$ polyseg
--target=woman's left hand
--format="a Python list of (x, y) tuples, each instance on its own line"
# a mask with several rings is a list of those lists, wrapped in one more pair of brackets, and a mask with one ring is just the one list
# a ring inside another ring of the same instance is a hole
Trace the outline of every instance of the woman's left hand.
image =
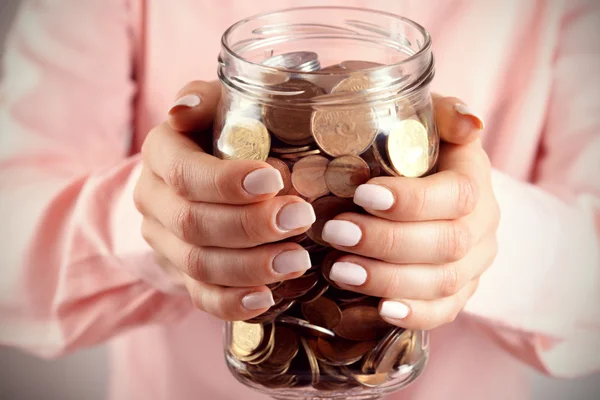
[(383, 298), (380, 307), (380, 315), (392, 324), (411, 329), (430, 329), (452, 322), (475, 291), (480, 277), (491, 264), (497, 253), (496, 231), (499, 223), (500, 210), (492, 189), (490, 162), (478, 137), (484, 123), (457, 99), (434, 96), (434, 101), (437, 125), (442, 140), (437, 173), (420, 179), (397, 177), (377, 177), (358, 187), (353, 201), (367, 210), (370, 215), (342, 214), (325, 224), (322, 237), (334, 247), (350, 254), (339, 258), (331, 269), (330, 277), (342, 288)]

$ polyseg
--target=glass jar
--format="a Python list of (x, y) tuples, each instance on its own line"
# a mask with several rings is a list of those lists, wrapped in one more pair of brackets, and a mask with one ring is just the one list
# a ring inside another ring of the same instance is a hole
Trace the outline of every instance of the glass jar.
[(218, 71), (223, 90), (214, 128), (213, 153), (223, 159), (249, 159), (265, 161), (281, 172), (285, 185), (278, 195), (298, 195), (313, 205), (317, 220), (307, 233), (286, 240), (299, 243), (310, 252), (312, 268), (299, 278), (270, 285), (276, 304), (263, 314), (248, 321), (227, 323), (225, 331), (225, 350), (228, 367), (239, 381), (276, 399), (375, 399), (408, 385), (423, 371), (428, 355), (428, 332), (406, 330), (390, 325), (379, 317), (378, 306), (381, 299), (341, 289), (329, 277), (330, 266), (345, 253), (332, 249), (320, 236), (325, 222), (344, 212), (366, 213), (351, 201), (356, 187), (377, 176), (400, 176), (417, 178), (434, 172), (439, 144), (429, 89), (435, 71), (429, 33), (415, 22), (392, 14), (364, 9), (336, 7), (306, 7), (255, 16), (234, 24), (223, 35)]

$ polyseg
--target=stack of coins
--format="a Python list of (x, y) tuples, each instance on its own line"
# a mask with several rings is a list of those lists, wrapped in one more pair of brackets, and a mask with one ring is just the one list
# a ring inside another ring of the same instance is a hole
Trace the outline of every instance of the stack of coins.
[[(351, 201), (358, 186), (377, 176), (420, 177), (432, 171), (437, 153), (437, 138), (417, 109), (404, 101), (397, 104), (345, 106), (334, 102), (320, 106), (330, 96), (363, 91), (381, 83), (384, 78), (374, 79), (360, 72), (380, 65), (372, 62), (350, 60), (320, 70), (348, 72), (342, 80), (335, 74), (318, 76), (312, 81), (294, 78), (271, 85), (273, 101), (261, 106), (258, 113), (245, 107), (236, 110), (234, 98), (216, 131), (214, 146), (215, 154), (224, 159), (249, 159), (265, 161), (281, 172), (285, 187), (277, 195), (296, 195), (313, 204), (317, 220), (306, 233), (286, 240), (298, 243), (310, 252), (312, 268), (299, 278), (269, 285), (276, 303), (265, 313), (245, 322), (233, 322), (228, 354), (241, 377), (268, 388), (313, 387), (319, 390), (335, 390), (356, 387), (375, 387), (385, 383), (394, 370), (409, 364), (415, 349), (416, 334), (393, 326), (380, 319), (377, 306), (380, 299), (341, 289), (328, 277), (332, 264), (345, 253), (330, 248), (321, 235), (325, 222), (344, 212), (365, 213)], [(312, 70), (321, 68), (315, 53), (299, 52), (275, 56), (267, 60), (268, 65), (282, 65), (285, 69)], [(311, 106), (290, 106), (288, 93), (293, 93), (293, 98), (308, 101), (320, 99)]]

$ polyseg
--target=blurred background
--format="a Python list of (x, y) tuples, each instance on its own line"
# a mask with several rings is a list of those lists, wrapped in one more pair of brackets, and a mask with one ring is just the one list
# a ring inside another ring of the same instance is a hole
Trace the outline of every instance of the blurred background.
[[(0, 347), (0, 400), (35, 400), (39, 399), (52, 400), (104, 400), (107, 389), (108, 366), (106, 350), (102, 347), (88, 349), (58, 360), (41, 360), (15, 350)], [(600, 400), (600, 375), (572, 381), (565, 381), (550, 379), (532, 372), (532, 379), (534, 383), (533, 400)], [(19, 6), (19, 0), (0, 0), (0, 55), (4, 45), (4, 40), (10, 28), (11, 22)]]

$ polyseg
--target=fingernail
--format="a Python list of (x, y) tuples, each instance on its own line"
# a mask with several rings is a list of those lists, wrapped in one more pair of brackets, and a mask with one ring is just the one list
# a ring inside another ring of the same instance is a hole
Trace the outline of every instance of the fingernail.
[(243, 187), (249, 193), (255, 195), (260, 195), (279, 192), (284, 186), (283, 180), (280, 172), (274, 168), (262, 168), (251, 172), (244, 178)]
[(394, 319), (402, 319), (406, 317), (409, 313), (409, 307), (404, 304), (400, 302), (394, 301), (384, 301), (381, 306), (380, 315), (385, 318)]
[(311, 260), (309, 254), (306, 250), (300, 249), (302, 250), (285, 251), (276, 256), (273, 261), (273, 269), (280, 274), (286, 274), (308, 270), (311, 266)]
[(296, 203), (289, 204), (283, 207), (279, 213), (277, 220), (278, 226), (283, 230), (292, 230), (312, 225), (315, 222), (316, 218), (313, 208), (309, 203), (303, 202), (294, 202)]
[(190, 108), (196, 107), (201, 104), (201, 99), (198, 95), (194, 94), (189, 94), (177, 99), (169, 111), (169, 114), (171, 114), (177, 109), (181, 107)]
[(265, 291), (259, 292), (251, 293), (243, 297), (242, 302), (243, 307), (247, 309), (252, 310), (266, 308), (270, 307), (275, 304), (272, 295), (271, 291)]
[(358, 226), (352, 222), (340, 220), (331, 220), (326, 222), (322, 231), (322, 239), (332, 244), (343, 246), (353, 246), (359, 243), (362, 236), (362, 232)]
[(329, 277), (334, 281), (344, 284), (357, 286), (361, 285), (365, 282), (367, 277), (367, 273), (365, 269), (361, 266), (353, 263), (347, 262), (337, 262), (332, 265)]
[(459, 103), (455, 105), (455, 110), (459, 113), (466, 116), (472, 117), (476, 125), (480, 130), (484, 129), (485, 125), (483, 119), (472, 111), (469, 107), (463, 104)]
[(390, 209), (394, 203), (394, 197), (391, 191), (381, 186), (373, 184), (363, 184), (358, 186), (354, 195), (354, 203), (366, 209), (381, 211)]

